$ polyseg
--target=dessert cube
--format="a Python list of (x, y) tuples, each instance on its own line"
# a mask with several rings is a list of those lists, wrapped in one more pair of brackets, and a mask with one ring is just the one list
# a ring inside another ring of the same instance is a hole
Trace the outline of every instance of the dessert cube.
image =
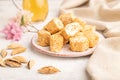
[(92, 48), (93, 47), (98, 43), (99, 39), (98, 35), (96, 33), (92, 33), (88, 32), (86, 33), (84, 33), (87, 38), (88, 38), (89, 42), (89, 47)]
[(44, 30), (40, 30), (38, 33), (38, 37), (37, 41), (40, 46), (49, 46), (49, 42), (51, 34), (49, 34), (51, 33), (47, 31), (43, 29)]
[(55, 52), (57, 52), (61, 50), (63, 46), (64, 40), (63, 36), (62, 36), (58, 33), (54, 34), (50, 37), (50, 51)]
[(74, 18), (74, 16), (72, 14), (68, 13), (66, 14), (59, 15), (61, 16), (59, 17), (62, 22), (63, 22), (64, 26), (66, 26), (68, 24), (73, 22)]
[(82, 31), (82, 26), (78, 25), (80, 24), (76, 22), (68, 24), (67, 24), (65, 28), (61, 31), (61, 35), (66, 39), (64, 40), (67, 40), (71, 37), (75, 35), (77, 32)]
[(84, 36), (74, 36), (76, 37), (71, 37), (70, 40), (70, 49), (73, 51), (77, 52), (81, 52), (87, 50), (89, 47), (89, 43), (88, 39)]
[(62, 29), (64, 28), (64, 26), (62, 22), (59, 18), (55, 18), (49, 22), (44, 28), (52, 34), (54, 34), (58, 32)]
[(87, 24), (79, 18), (75, 18), (73, 21), (73, 22), (77, 22), (83, 27)]
[(95, 26), (91, 25), (85, 25), (83, 29), (83, 32), (87, 32), (85, 33), (90, 32), (95, 32), (96, 28)]

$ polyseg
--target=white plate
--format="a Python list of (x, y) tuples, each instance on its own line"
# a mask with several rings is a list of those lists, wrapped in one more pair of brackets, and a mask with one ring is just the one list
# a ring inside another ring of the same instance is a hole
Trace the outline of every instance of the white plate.
[[(53, 56), (64, 57), (75, 57), (86, 56), (92, 54), (96, 47), (96, 46), (92, 48), (89, 48), (88, 50), (81, 52), (74, 52), (69, 49), (69, 45), (65, 45), (62, 49), (61, 51), (57, 52), (52, 52), (49, 50), (49, 46), (47, 47), (43, 47), (38, 45), (37, 42), (37, 36), (38, 38), (37, 34), (35, 34), (32, 39), (31, 42), (33, 48), (39, 52), (45, 54)], [(104, 38), (103, 37), (100, 33), (97, 32), (97, 33), (99, 36), (100, 40)]]

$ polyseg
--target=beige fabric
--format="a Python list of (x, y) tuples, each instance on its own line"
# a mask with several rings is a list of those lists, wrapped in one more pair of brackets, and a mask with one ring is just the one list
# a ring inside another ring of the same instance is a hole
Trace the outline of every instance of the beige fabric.
[(101, 42), (98, 46), (93, 54), (90, 58), (89, 62), (87, 66), (87, 70), (89, 74), (93, 80), (120, 80), (120, 45), (120, 0), (64, 0), (61, 6), (60, 11), (61, 15), (63, 13), (71, 13), (75, 15), (77, 17), (79, 17), (85, 20), (87, 23), (92, 24), (97, 26), (97, 30), (101, 31), (104, 37), (105, 35), (106, 39), (101, 41)]
[(120, 45), (117, 44), (120, 44), (120, 38), (109, 38), (105, 40), (101, 42), (102, 43), (98, 45), (97, 48), (94, 53), (91, 57), (88, 64), (87, 69), (88, 73), (89, 73), (93, 80), (120, 80)]
[(97, 25), (97, 30), (102, 30), (105, 36), (108, 37), (117, 37), (119, 36), (120, 38), (120, 0), (64, 0), (61, 6), (60, 11), (61, 15), (63, 13), (71, 13), (78, 17), (82, 18), (87, 22), (90, 24), (94, 24)]

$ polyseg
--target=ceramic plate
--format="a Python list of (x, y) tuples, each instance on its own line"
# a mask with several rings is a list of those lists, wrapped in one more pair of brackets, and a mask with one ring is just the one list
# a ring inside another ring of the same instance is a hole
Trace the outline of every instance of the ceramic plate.
[[(65, 44), (61, 51), (57, 52), (53, 52), (49, 51), (49, 46), (47, 47), (43, 47), (38, 45), (37, 42), (37, 36), (38, 38), (37, 34), (35, 34), (32, 39), (31, 42), (32, 47), (39, 52), (45, 54), (53, 56), (64, 57), (77, 57), (86, 56), (92, 54), (96, 47), (96, 46), (92, 48), (89, 48), (88, 50), (81, 52), (74, 52), (69, 49), (69, 45), (67, 44), (66, 46)], [(97, 35), (98, 33), (100, 40), (99, 38), (99, 42), (102, 38), (103, 40), (103, 36), (99, 33), (97, 31)]]

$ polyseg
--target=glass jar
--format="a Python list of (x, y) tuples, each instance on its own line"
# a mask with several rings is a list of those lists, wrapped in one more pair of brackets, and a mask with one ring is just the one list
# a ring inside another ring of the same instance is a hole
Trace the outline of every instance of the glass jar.
[(33, 14), (32, 21), (41, 21), (45, 20), (46, 17), (48, 13), (48, 1), (46, 0), (23, 0), (23, 8), (24, 10), (28, 10), (32, 12)]
[[(35, 21), (33, 22), (38, 21), (44, 21), (48, 13), (48, 0), (22, 0), (22, 9), (24, 10), (28, 10), (33, 13), (32, 21)], [(18, 4), (16, 4), (16, 1), (18, 0), (13, 0), (13, 2), (14, 2), (16, 6), (20, 8)]]

